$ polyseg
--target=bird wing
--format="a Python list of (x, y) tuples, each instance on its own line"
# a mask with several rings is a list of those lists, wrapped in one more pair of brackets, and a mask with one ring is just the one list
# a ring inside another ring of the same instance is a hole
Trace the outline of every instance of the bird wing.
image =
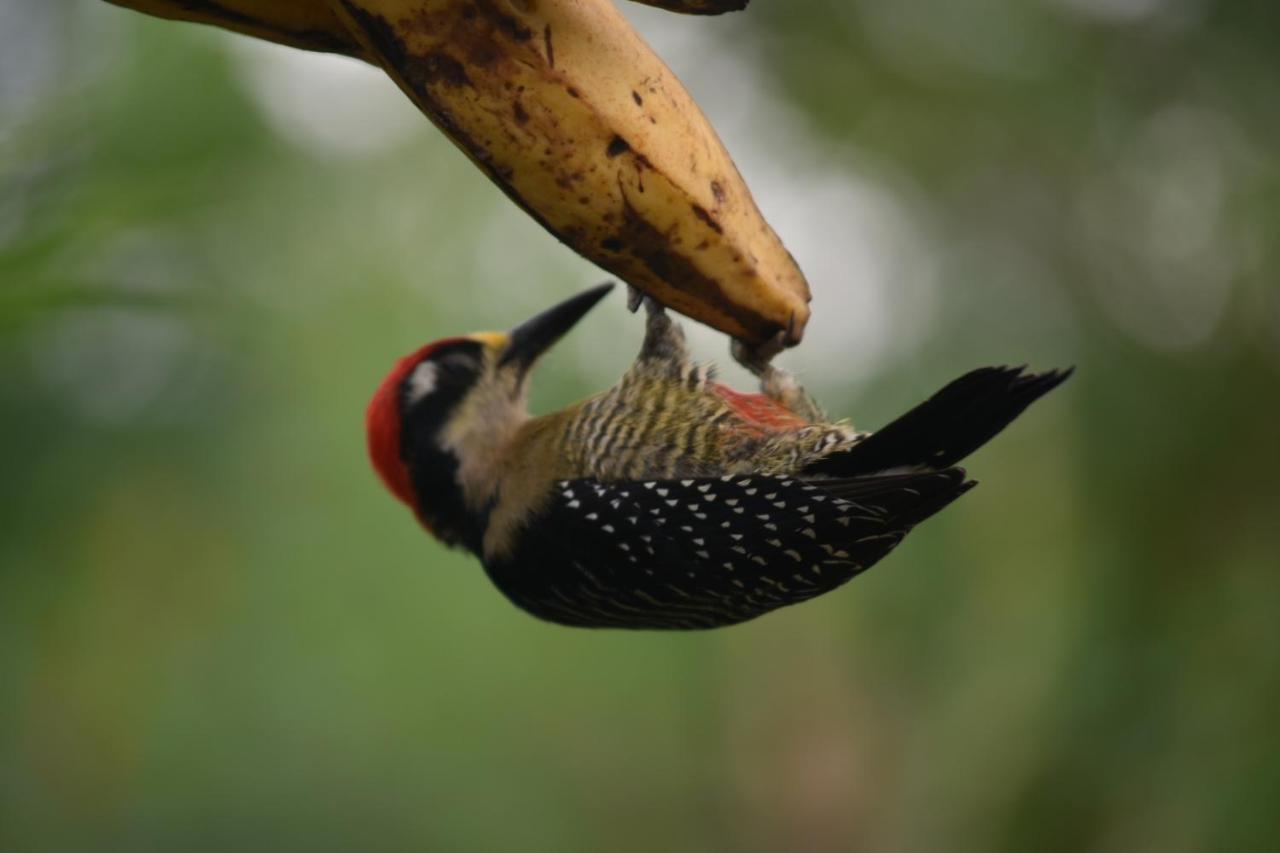
[(884, 556), (917, 523), (936, 512), (974, 485), (956, 468), (937, 472), (823, 480), (757, 475), (620, 482), (579, 479), (557, 482), (552, 500), (520, 534), (515, 558), (484, 561), (492, 581), (517, 605), (543, 619), (573, 626), (669, 629), (713, 628), (744, 621), (786, 605), (802, 602), (840, 586)]

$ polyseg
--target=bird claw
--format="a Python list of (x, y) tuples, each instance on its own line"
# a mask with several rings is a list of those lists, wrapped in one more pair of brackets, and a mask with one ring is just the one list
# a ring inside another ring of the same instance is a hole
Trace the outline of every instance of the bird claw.
[(825, 413), (789, 371), (772, 364), (772, 360), (785, 348), (791, 336), (790, 330), (784, 330), (759, 345), (752, 345), (739, 339), (733, 339), (731, 346), (732, 357), (760, 380), (760, 387), (763, 394), (779, 403), (795, 414), (815, 424), (826, 420)]
[(733, 339), (731, 346), (731, 354), (734, 360), (757, 377), (763, 377), (772, 369), (771, 363), (774, 358), (785, 349), (789, 336), (788, 331), (780, 331), (771, 338), (760, 344), (752, 345), (740, 339)]
[(645, 294), (633, 285), (627, 284), (627, 310), (631, 313), (636, 313), (639, 309), (645, 298)]
[(627, 309), (632, 313), (637, 313), (642, 304), (650, 317), (664, 315), (665, 308), (662, 304), (633, 285), (628, 284)]

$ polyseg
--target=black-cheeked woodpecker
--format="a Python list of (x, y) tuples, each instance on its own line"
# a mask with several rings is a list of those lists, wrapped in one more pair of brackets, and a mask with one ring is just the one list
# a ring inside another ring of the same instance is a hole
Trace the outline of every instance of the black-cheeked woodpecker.
[(710, 628), (737, 623), (833, 590), (881, 559), (914, 527), (975, 485), (955, 464), (1001, 430), (1035, 400), (1062, 382), (1071, 371), (1030, 374), (1016, 368), (984, 368), (968, 373), (878, 432), (865, 433), (827, 419), (789, 373), (735, 353), (759, 374), (763, 394), (741, 394), (715, 381), (712, 371), (689, 360), (681, 328), (657, 305), (647, 300), (647, 330), (638, 358), (615, 387), (550, 415), (531, 417), (526, 408), (526, 379), (535, 361), (609, 291), (607, 284), (566, 300), (507, 333), (486, 333), (437, 341), (400, 360), (380, 386), (367, 410), (368, 452), (385, 485), (444, 543), (474, 552), (497, 587), (515, 604), (541, 619), (572, 626), (668, 629)]

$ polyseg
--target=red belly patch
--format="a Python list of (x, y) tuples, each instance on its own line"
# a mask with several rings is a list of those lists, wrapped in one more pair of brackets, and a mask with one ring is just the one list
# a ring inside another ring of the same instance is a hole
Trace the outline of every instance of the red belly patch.
[(746, 424), (760, 430), (775, 430), (782, 431), (795, 429), (807, 426), (807, 422), (778, 402), (762, 394), (738, 392), (721, 383), (712, 383), (712, 388)]

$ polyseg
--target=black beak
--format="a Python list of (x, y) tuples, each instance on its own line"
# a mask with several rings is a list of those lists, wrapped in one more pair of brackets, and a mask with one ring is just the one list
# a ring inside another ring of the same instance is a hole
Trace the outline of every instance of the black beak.
[(527, 369), (548, 349), (566, 333), (598, 302), (613, 289), (613, 283), (606, 283), (587, 290), (539, 314), (515, 328), (509, 334), (510, 342), (500, 361), (500, 365), (517, 364), (522, 371)]

